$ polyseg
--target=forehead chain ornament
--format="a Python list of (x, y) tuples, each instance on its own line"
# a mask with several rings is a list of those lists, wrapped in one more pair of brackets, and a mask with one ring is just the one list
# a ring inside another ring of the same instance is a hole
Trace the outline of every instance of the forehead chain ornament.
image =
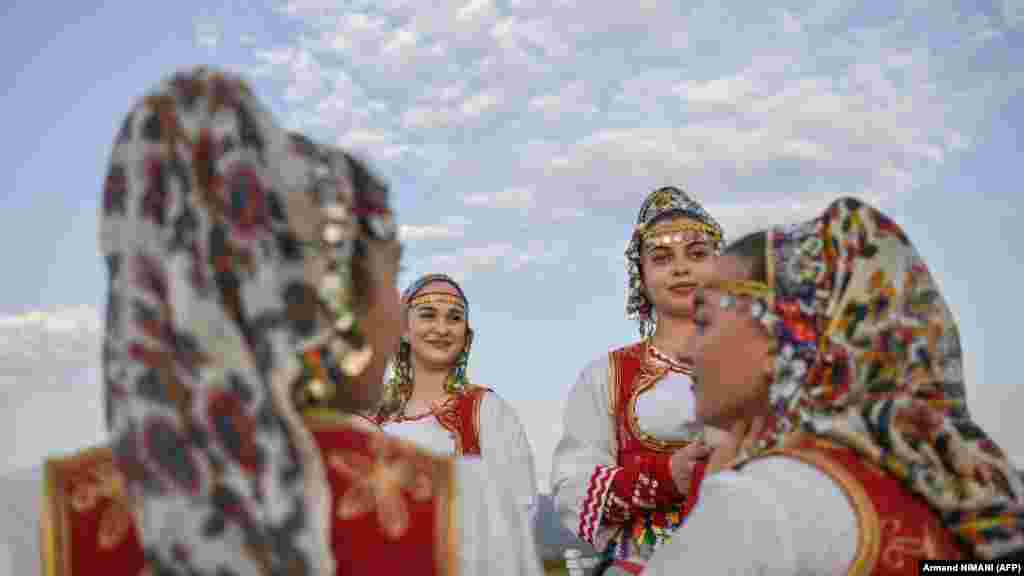
[(768, 304), (773, 300), (774, 292), (767, 284), (756, 281), (724, 281), (710, 284), (705, 288), (721, 292), (718, 302), (719, 309), (730, 310), (738, 306), (738, 299), (743, 297), (752, 299), (750, 314), (752, 318), (768, 327), (774, 324), (775, 315), (771, 311)]
[(358, 239), (358, 223), (353, 214), (354, 197), (349, 180), (335, 177), (327, 161), (323, 160), (316, 168), (315, 196), (321, 207), (318, 241), (312, 243), (312, 257), (325, 259), (325, 273), (318, 283), (316, 293), (321, 306), (331, 321), (331, 325), (299, 346), (299, 350), (308, 381), (304, 389), (313, 402), (321, 403), (331, 399), (336, 393), (336, 384), (322, 364), (323, 358), (319, 351), (324, 348), (330, 351), (345, 377), (356, 377), (365, 371), (373, 357), (373, 349), (363, 338), (358, 328), (353, 309), (351, 267), (355, 243)]

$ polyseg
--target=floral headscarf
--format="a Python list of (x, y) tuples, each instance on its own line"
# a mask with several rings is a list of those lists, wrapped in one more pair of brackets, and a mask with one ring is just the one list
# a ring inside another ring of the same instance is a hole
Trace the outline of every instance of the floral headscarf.
[[(769, 283), (759, 290), (754, 282), (722, 296), (721, 306), (730, 307), (737, 292), (755, 297), (750, 311), (777, 339), (777, 360), (770, 394), (775, 420), (748, 458), (780, 445), (789, 433), (800, 430), (827, 437), (850, 448), (901, 480), (939, 513), (944, 524), (980, 558), (990, 559), (1024, 549), (1024, 487), (1001, 451), (969, 417), (965, 400), (960, 342), (956, 324), (925, 263), (899, 226), (875, 209), (853, 198), (834, 202), (823, 216), (805, 223), (769, 231), (766, 261)], [(973, 464), (988, 463), (996, 472), (997, 482), (983, 484), (974, 477)]]
[(639, 321), (641, 337), (649, 337), (653, 332), (656, 321), (654, 307), (645, 294), (641, 272), (641, 256), (645, 235), (652, 224), (669, 215), (681, 216), (694, 220), (699, 226), (674, 232), (686, 236), (680, 239), (691, 243), (699, 239), (708, 241), (716, 253), (720, 251), (724, 241), (724, 235), (721, 227), (701, 205), (684, 191), (674, 187), (664, 187), (651, 192), (644, 201), (639, 211), (633, 233), (625, 251), (628, 279), (626, 312), (628, 318)]
[[(423, 288), (434, 282), (443, 282), (451, 285), (459, 296), (465, 309), (464, 316), (467, 323), (467, 333), (465, 347), (457, 358), (451, 372), (445, 382), (445, 392), (455, 393), (465, 389), (468, 383), (467, 367), (474, 334), (469, 325), (469, 304), (464, 292), (457, 282), (447, 274), (426, 274), (413, 283), (403, 292), (402, 301), (404, 306), (403, 315), (407, 323), (411, 305), (416, 298), (427, 294), (421, 294)], [(390, 374), (385, 389), (384, 398), (377, 416), (378, 421), (384, 421), (392, 417), (403, 413), (406, 405), (413, 392), (414, 376), (410, 358), (411, 350), (409, 342), (403, 337), (392, 361)]]
[[(302, 358), (316, 357), (338, 387), (365, 368), (370, 354), (353, 317), (352, 262), (368, 239), (391, 240), (396, 236), (385, 187), (351, 156), (283, 131), (240, 79), (201, 67), (172, 76), (143, 98), (126, 117), (113, 147), (103, 193), (100, 243), (109, 274), (103, 361), (108, 426), (117, 464), (124, 474), (148, 561), (156, 574), (220, 573), (331, 574), (336, 570), (329, 542), (330, 501), (322, 461), (292, 402), (291, 388), (301, 372)], [(301, 225), (317, 240), (299, 241)], [(308, 214), (292, 213), (300, 206), (313, 207)]]

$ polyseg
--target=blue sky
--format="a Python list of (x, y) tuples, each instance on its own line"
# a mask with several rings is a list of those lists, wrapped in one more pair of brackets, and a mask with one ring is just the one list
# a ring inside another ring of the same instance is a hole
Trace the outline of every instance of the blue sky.
[(1017, 327), (1024, 318), (1017, 302), (1024, 271), (1016, 248), (1023, 245), (1019, 176), (1024, 76), (1012, 55), (1024, 53), (1024, 10), (1018, 2), (781, 2), (770, 8), (741, 3), (517, 1), (432, 2), (296, 0), (210, 7), (197, 2), (68, 4), (60, 9), (19, 1), (3, 9), (0, 108), (5, 111), (0, 171), (14, 177), (0, 195), (0, 240), (8, 269), (0, 294), (0, 388), (4, 397), (0, 446), (7, 469), (36, 465), (46, 453), (70, 450), (101, 439), (97, 341), (103, 281), (96, 245), (97, 201), (113, 132), (135, 96), (178, 67), (203, 63), (240, 70), (284, 124), (364, 153), (391, 184), (408, 251), (406, 282), (430, 270), (463, 277), (477, 334), (470, 375), (514, 402), (526, 423), (544, 485), (565, 395), (585, 362), (636, 337), (635, 327), (624, 318), (625, 274), (622, 253), (636, 210), (646, 192), (665, 183), (684, 187), (704, 202), (732, 237), (766, 225), (812, 217), (838, 195), (857, 195), (876, 203), (903, 224), (929, 263), (961, 324), (972, 410), (1021, 466), (1024, 456)]

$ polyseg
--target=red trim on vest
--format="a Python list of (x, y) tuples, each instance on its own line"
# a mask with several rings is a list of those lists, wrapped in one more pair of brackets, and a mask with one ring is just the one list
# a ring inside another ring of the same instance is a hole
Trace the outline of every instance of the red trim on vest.
[(821, 470), (839, 486), (850, 501), (858, 522), (858, 547), (854, 560), (847, 569), (847, 575), (897, 576), (917, 574), (920, 559), (964, 559), (968, 557), (953, 533), (943, 526), (938, 515), (923, 499), (912, 492), (900, 481), (876, 465), (864, 459), (852, 450), (822, 438), (804, 434), (796, 434), (781, 448), (767, 452), (764, 456), (780, 456), (790, 457)]
[(438, 423), (454, 435), (456, 446), (456, 453), (460, 455), (479, 456), (481, 452), (480, 445), (479, 413), (482, 400), (487, 392), (493, 392), (489, 388), (478, 386), (469, 386), (455, 397), (453, 402), (449, 402), (444, 409), (434, 414)]

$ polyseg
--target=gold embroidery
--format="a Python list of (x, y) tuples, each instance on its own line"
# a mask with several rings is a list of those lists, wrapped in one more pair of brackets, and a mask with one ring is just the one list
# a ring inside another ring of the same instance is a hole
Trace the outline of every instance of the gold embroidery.
[(101, 500), (117, 500), (124, 494), (123, 478), (111, 462), (105, 462), (90, 470), (85, 480), (72, 487), (71, 496), (71, 506), (74, 511), (80, 513), (90, 511), (96, 507)]
[(435, 304), (447, 304), (464, 311), (464, 303), (460, 297), (451, 294), (445, 293), (430, 292), (418, 295), (410, 301), (408, 308), (411, 309), (421, 306), (427, 306)]
[(48, 576), (59, 576), (70, 574), (73, 542), (71, 530), (76, 523), (72, 516), (99, 511), (99, 526), (95, 545), (101, 550), (110, 550), (122, 544), (134, 528), (134, 520), (125, 490), (124, 478), (113, 462), (113, 455), (109, 447), (95, 447), (72, 455), (49, 459), (45, 463), (45, 501), (41, 520), (44, 573)]
[(929, 558), (933, 559), (941, 557), (938, 547), (930, 531), (926, 528), (922, 537), (916, 537), (909, 535), (900, 535), (903, 527), (899, 518), (890, 518), (882, 521), (882, 533), (887, 536), (887, 544), (882, 552), (881, 559), (886, 566), (897, 570), (904, 566), (908, 558)]
[(127, 537), (133, 521), (124, 493), (124, 479), (112, 462), (104, 462), (89, 470), (86, 476), (78, 483), (71, 488), (70, 506), (73, 511), (80, 515), (101, 507), (97, 541), (100, 549), (109, 550), (117, 546)]
[(667, 365), (656, 361), (653, 356), (653, 348), (649, 343), (645, 343), (643, 362), (635, 377), (635, 381), (625, 407), (627, 411), (625, 420), (631, 434), (641, 442), (645, 447), (658, 452), (673, 452), (688, 445), (699, 438), (695, 436), (689, 440), (667, 441), (659, 439), (641, 429), (636, 411), (636, 405), (640, 395), (654, 386), (668, 374), (670, 370)]
[(337, 516), (342, 520), (350, 520), (376, 511), (378, 523), (386, 535), (393, 540), (401, 538), (409, 529), (410, 515), (404, 495), (408, 494), (414, 501), (421, 502), (429, 501), (435, 495), (429, 471), (415, 461), (417, 455), (404, 452), (399, 444), (379, 434), (374, 434), (369, 441), (370, 457), (347, 451), (334, 451), (329, 454), (327, 460), (329, 466), (349, 482), (349, 488), (340, 496), (337, 507)]
[(652, 226), (643, 226), (640, 230), (643, 244), (667, 245), (672, 243), (691, 242), (698, 240), (717, 240), (721, 237), (718, 232), (713, 226), (700, 222), (688, 220), (675, 220)]
[(133, 526), (133, 519), (125, 498), (118, 498), (110, 503), (103, 512), (100, 521), (98, 532), (98, 543), (100, 548), (104, 550), (110, 550), (122, 543), (128, 535)]

